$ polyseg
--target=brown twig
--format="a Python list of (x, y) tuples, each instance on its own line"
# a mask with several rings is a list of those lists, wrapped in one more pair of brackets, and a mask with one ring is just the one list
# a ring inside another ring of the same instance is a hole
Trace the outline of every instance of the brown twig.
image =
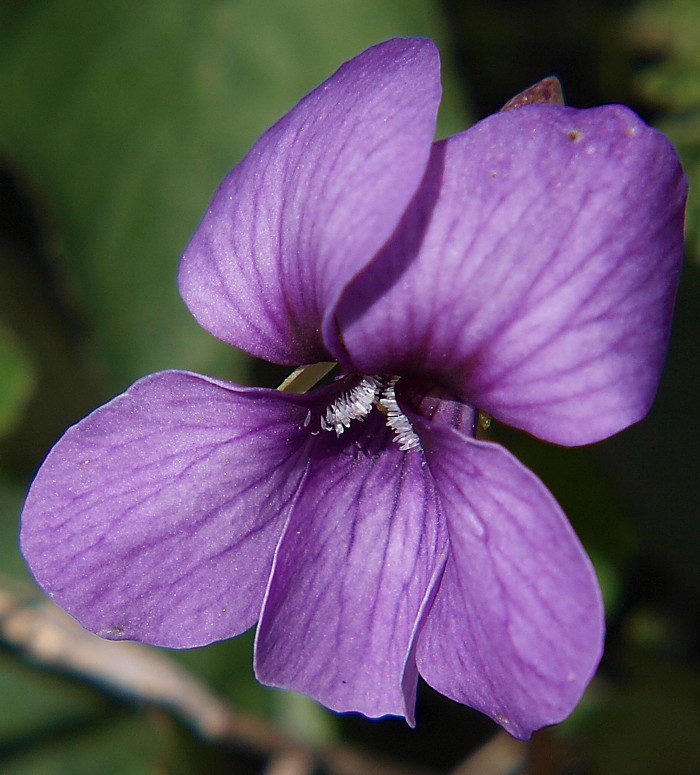
[(513, 775), (524, 773), (527, 764), (529, 749), (528, 743), (513, 738), (505, 732), (499, 732), (484, 745), (452, 771), (449, 775)]

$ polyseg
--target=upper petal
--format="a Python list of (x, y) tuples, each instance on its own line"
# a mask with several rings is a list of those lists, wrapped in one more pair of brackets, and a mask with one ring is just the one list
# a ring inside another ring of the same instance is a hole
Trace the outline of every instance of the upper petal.
[(569, 445), (597, 441), (643, 417), (653, 400), (665, 356), (681, 261), (686, 183), (675, 152), (666, 139), (625, 108), (614, 106), (585, 110), (538, 104), (496, 114), (464, 133), (435, 146), (423, 186), (397, 235), (372, 265), (350, 286), (339, 304), (337, 320), (347, 355), (338, 346), (336, 354), (364, 373), (421, 373), (448, 387), (468, 403), (544, 439)]
[(264, 683), (306, 693), (336, 711), (357, 711), (373, 718), (387, 714), (403, 715), (413, 724), (417, 674), (412, 648), (421, 613), (431, 598), (445, 561), (446, 531), (439, 512), (433, 483), (420, 451), (399, 452), (381, 414), (376, 411), (362, 423), (356, 422), (338, 439), (323, 430), (317, 438), (308, 473), (278, 549), (256, 639), (256, 676)]
[(224, 180), (186, 250), (180, 268), (179, 283), (182, 296), (196, 319), (215, 336), (252, 354), (274, 362), (299, 364), (328, 358), (321, 334), (322, 319), (350, 278), (369, 261), (393, 231), (422, 178), (430, 152), (440, 95), (439, 56), (432, 41), (421, 39), (394, 39), (370, 48), (341, 67), (263, 135), (244, 158)]
[(571, 713), (599, 662), (603, 643), (603, 608), (599, 589), (590, 563), (557, 503), (539, 480), (499, 445), (473, 440), (446, 426), (438, 427), (416, 419), (417, 425), (448, 525), (450, 548), (445, 573), (416, 645), (419, 672), (430, 685), (447, 696), (485, 712), (516, 737), (528, 738), (535, 729), (560, 721)]
[(38, 582), (54, 600), (89, 629), (104, 637), (130, 639), (172, 647), (198, 646), (242, 632), (257, 621), (276, 544), (279, 540), (288, 508), (305, 471), (303, 422), (307, 411), (302, 398), (281, 395), (275, 391), (240, 388), (186, 372), (165, 372), (148, 376), (68, 430), (46, 458), (29, 492), (22, 516), (21, 547)]

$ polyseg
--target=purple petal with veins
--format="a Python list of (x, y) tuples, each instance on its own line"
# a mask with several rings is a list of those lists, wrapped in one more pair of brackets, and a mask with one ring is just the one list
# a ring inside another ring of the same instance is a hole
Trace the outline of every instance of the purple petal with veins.
[(435, 145), (424, 185), (391, 243), (344, 293), (335, 317), (346, 353), (337, 342), (333, 352), (362, 373), (414, 374), (434, 381), (502, 421), (552, 442), (582, 445), (608, 436), (645, 416), (654, 397), (666, 353), (682, 255), (683, 217), (686, 183), (674, 151), (666, 139), (620, 105), (584, 110), (537, 104), (494, 115), (464, 133)]
[(420, 673), (428, 683), (443, 694), (487, 713), (514, 736), (527, 739), (535, 729), (563, 720), (575, 706), (597, 666), (603, 647), (603, 606), (596, 578), (590, 563), (559, 506), (539, 480), (498, 445), (473, 440), (446, 426), (427, 425), (418, 420), (423, 446), (448, 527), (450, 554), (441, 584), (418, 641), (417, 660)]
[(193, 647), (240, 633), (259, 620), (253, 664), (261, 682), (306, 693), (337, 711), (403, 715), (412, 724), (418, 675), (447, 696), (483, 711), (518, 738), (565, 718), (576, 705), (601, 656), (604, 616), (594, 571), (560, 509), (542, 483), (499, 446), (474, 439), (480, 410), (549, 441), (578, 445), (603, 438), (642, 418), (651, 404), (665, 356), (681, 259), (686, 181), (669, 141), (620, 105), (580, 111), (553, 104), (553, 83), (537, 84), (496, 114), (457, 136), (432, 143), (440, 92), (438, 51), (427, 39), (395, 39), (373, 47), (347, 63), (267, 131), (223, 182), (182, 258), (179, 280), (182, 296), (199, 323), (224, 341), (277, 363), (338, 359), (342, 373), (331, 384), (302, 395), (239, 386), (181, 371), (149, 375), (67, 431), (48, 455), (29, 492), (22, 515), (22, 550), (40, 586), (83, 625), (104, 636), (175, 647)]
[(411, 652), (420, 617), (441, 575), (447, 552), (447, 534), (432, 479), (419, 453), (407, 454), (397, 449), (379, 411), (362, 425), (356, 424), (339, 439), (330, 433), (319, 436), (309, 461), (309, 473), (300, 490), (278, 550), (256, 638), (256, 674), (262, 682), (309, 693), (333, 710), (355, 710), (373, 718), (387, 714), (405, 715), (412, 723), (418, 674)]
[(371, 48), (345, 65), (268, 130), (222, 183), (182, 259), (179, 278), (181, 294), (197, 320), (215, 336), (254, 355), (279, 363), (296, 364), (329, 359), (319, 331), (325, 311), (333, 305), (344, 286), (374, 255), (394, 229), (421, 180), (430, 153), (441, 91), (438, 53), (431, 40), (395, 39)]
[(25, 505), (21, 541), (36, 578), (51, 597), (89, 629), (107, 638), (139, 640), (161, 646), (192, 647), (240, 634), (257, 621), (277, 541), (308, 464), (303, 451), (309, 436), (301, 430), (308, 408), (275, 391), (241, 388), (185, 372), (162, 372), (143, 379), (68, 431), (48, 456), (34, 482)]

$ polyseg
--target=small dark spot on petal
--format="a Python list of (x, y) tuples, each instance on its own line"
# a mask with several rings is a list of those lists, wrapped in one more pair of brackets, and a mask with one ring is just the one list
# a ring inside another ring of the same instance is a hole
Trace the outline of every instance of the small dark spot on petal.
[(570, 130), (568, 133), (568, 138), (573, 142), (574, 142), (578, 141), (580, 137), (580, 133), (576, 130)]
[(491, 173), (491, 177), (494, 178), (498, 177), (498, 172), (496, 171), (492, 171)]

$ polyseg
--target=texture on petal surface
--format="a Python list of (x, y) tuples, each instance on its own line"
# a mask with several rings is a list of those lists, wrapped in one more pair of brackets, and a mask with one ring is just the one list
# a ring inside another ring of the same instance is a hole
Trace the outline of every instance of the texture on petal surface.
[(104, 637), (132, 639), (157, 645), (192, 647), (241, 633), (257, 621), (275, 549), (289, 508), (307, 466), (301, 450), (309, 435), (301, 431), (307, 410), (296, 399), (268, 390), (239, 388), (185, 372), (164, 372), (141, 379), (127, 391), (68, 430), (49, 455), (36, 478), (25, 505), (21, 538), (24, 552), (36, 578), (53, 599), (89, 629)]
[(413, 724), (417, 674), (412, 649), (417, 622), (444, 565), (447, 543), (432, 480), (419, 451), (401, 452), (394, 443), (381, 415), (377, 411), (363, 424), (355, 424), (340, 439), (326, 433), (320, 435), (310, 461), (309, 471), (279, 547), (256, 639), (256, 674), (263, 683), (305, 692), (336, 711), (359, 711), (372, 718), (388, 714), (404, 715)]
[(215, 336), (252, 354), (280, 363), (296, 364), (328, 359), (320, 333), (324, 312), (333, 305), (345, 284), (370, 260), (393, 231), (419, 185), (429, 157), (441, 91), (438, 52), (431, 40), (395, 39), (375, 46), (347, 63), (263, 135), (240, 164), (224, 180), (187, 249), (181, 264), (179, 280), (182, 296), (197, 320)]
[(596, 669), (603, 646), (603, 609), (594, 571), (559, 506), (540, 481), (503, 449), (475, 438), (481, 411), (551, 442), (574, 445), (597, 441), (644, 417), (655, 394), (666, 351), (681, 262), (686, 181), (668, 140), (620, 105), (580, 111), (562, 106), (557, 81), (548, 78), (507, 102), (507, 109), (448, 139), (433, 144), (440, 89), (438, 52), (431, 40), (387, 40), (349, 61), (268, 130), (223, 181), (180, 262), (179, 289), (192, 314), (213, 335), (256, 356), (281, 364), (317, 364), (304, 379), (340, 364), (340, 377), (306, 395), (242, 387), (186, 372), (162, 372), (145, 378), (68, 430), (43, 463), (24, 505), (21, 536), (23, 551), (40, 586), (83, 625), (103, 637), (190, 648), (238, 634), (258, 621), (254, 668), (260, 682), (308, 694), (333, 710), (403, 716), (413, 725), (418, 675), (446, 696), (483, 711), (519, 739), (570, 714)]
[[(682, 255), (682, 228), (686, 183), (675, 152), (664, 137), (620, 105), (584, 110), (539, 104), (510, 110), (487, 118), (468, 131), (435, 145), (424, 185), (392, 242), (346, 291), (337, 309), (336, 324), (347, 352), (336, 346), (336, 355), (363, 372), (421, 373), (502, 421), (563, 445), (599, 441), (644, 416), (653, 400), (665, 356)], [(416, 233), (416, 223), (426, 224), (422, 233)]]
[(598, 664), (603, 644), (603, 610), (599, 589), (589, 561), (559, 507), (541, 482), (499, 445), (469, 439), (451, 428), (417, 421), (448, 527), (450, 552), (442, 581), (417, 644), (417, 662), (420, 673), (437, 691), (488, 714), (514, 736), (527, 739), (534, 730), (561, 720), (571, 713)]

